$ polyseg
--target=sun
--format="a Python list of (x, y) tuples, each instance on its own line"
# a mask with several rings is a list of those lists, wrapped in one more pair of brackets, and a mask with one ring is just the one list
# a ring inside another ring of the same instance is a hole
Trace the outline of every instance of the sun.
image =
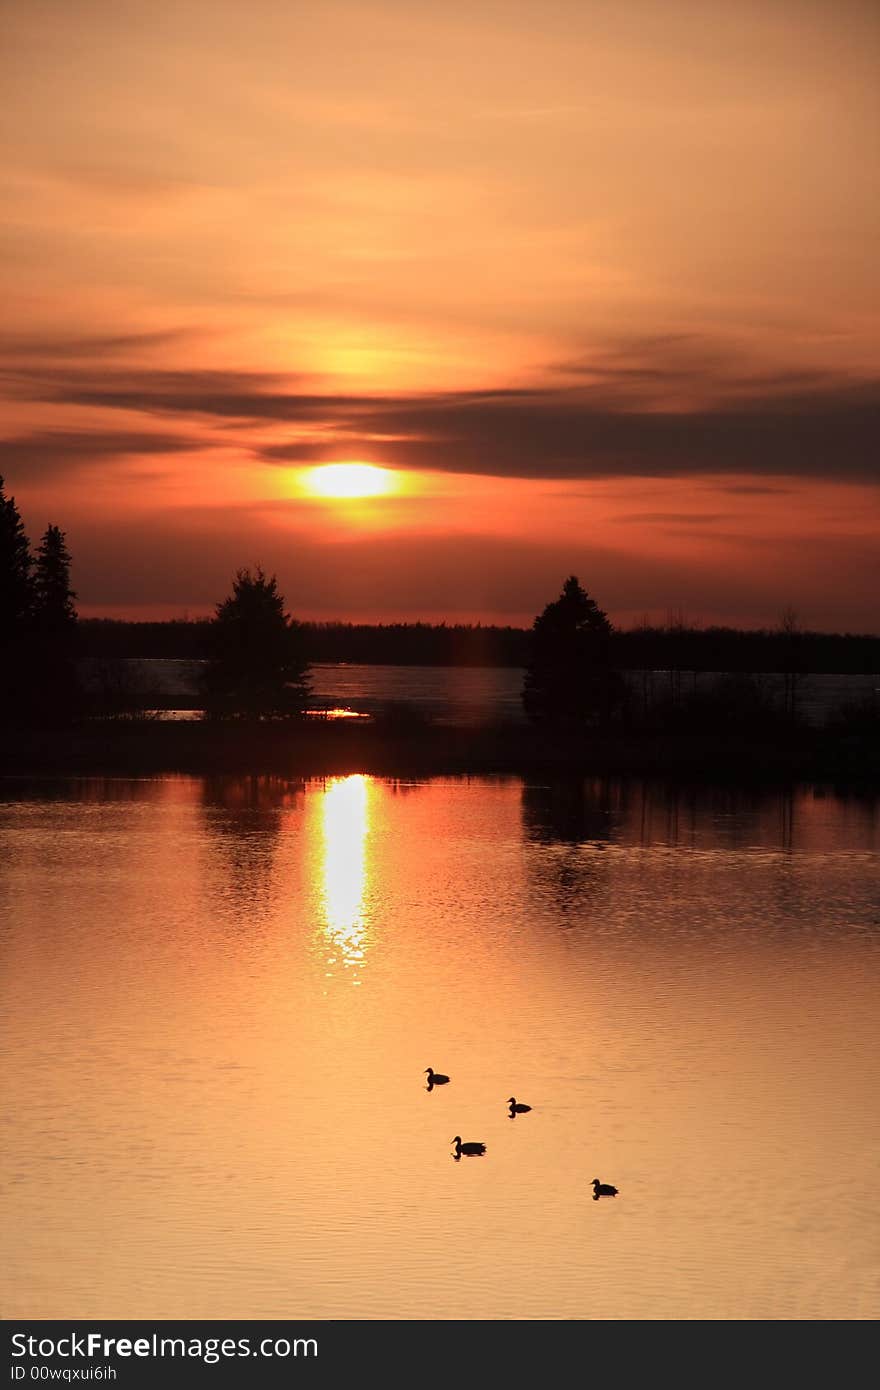
[(316, 467), (309, 470), (304, 479), (305, 486), (311, 493), (323, 497), (344, 499), (382, 496), (396, 490), (397, 482), (394, 471), (370, 464), (352, 463), (335, 463)]

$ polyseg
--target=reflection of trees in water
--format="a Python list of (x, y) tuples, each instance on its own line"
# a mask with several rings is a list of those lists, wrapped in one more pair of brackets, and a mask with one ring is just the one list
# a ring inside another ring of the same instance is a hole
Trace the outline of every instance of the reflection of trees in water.
[(674, 847), (728, 850), (744, 849), (759, 844), (767, 848), (791, 849), (795, 816), (795, 795), (792, 789), (764, 788), (737, 785), (680, 783), (663, 780), (634, 782), (630, 797), (630, 818), (625, 828), (627, 841), (647, 847), (655, 844)]
[[(832, 847), (875, 850), (878, 796), (837, 798), (813, 785), (775, 787), (630, 779), (622, 782), (570, 778), (522, 788), (526, 878), (535, 924), (563, 930), (569, 947), (605, 934), (623, 942), (656, 927), (680, 934), (754, 933), (763, 941), (838, 930), (847, 916), (816, 910), (816, 858)], [(830, 864), (831, 876), (847, 872)]]
[(305, 791), (305, 782), (300, 779), (291, 779), (268, 775), (207, 777), (203, 779), (203, 805), (238, 813), (247, 812), (251, 818), (251, 826), (257, 824), (262, 828), (275, 829), (281, 812), (297, 804)]
[(601, 851), (617, 834), (623, 809), (622, 784), (612, 779), (573, 777), (556, 779), (544, 784), (523, 783), (522, 794), (523, 828), (528, 841), (556, 852), (531, 855), (529, 859), (530, 876), (534, 887), (542, 896), (550, 895), (558, 911), (566, 917), (599, 891), (605, 877)]
[(393, 797), (404, 797), (424, 789), (424, 783), (396, 778), (384, 778), (383, 782), (385, 791)]
[[(790, 784), (778, 786), (728, 782), (683, 782), (665, 778), (569, 779), (523, 789), (524, 825), (530, 839), (548, 843), (601, 842), (609, 837), (621, 845), (660, 846), (726, 851), (761, 849), (787, 851), (821, 846), (828, 833), (823, 823), (830, 818), (834, 835), (842, 835), (854, 847), (875, 848), (879, 800), (875, 791), (861, 797), (848, 790), (838, 793), (820, 786)], [(834, 804), (824, 811), (821, 804), (830, 800)]]
[[(542, 784), (523, 784), (522, 793), (523, 830), (528, 842), (554, 852), (528, 856), (531, 881), (545, 894), (550, 893), (561, 910), (569, 913), (584, 896), (594, 896), (604, 878), (602, 847), (608, 843), (649, 849), (653, 846), (737, 853), (758, 848), (786, 853), (821, 842), (824, 832), (814, 817), (821, 790), (813, 787), (777, 787), (673, 782), (665, 779), (569, 778), (557, 778)], [(866, 805), (848, 796), (844, 810), (857, 843), (871, 844), (876, 800), (869, 798)]]
[(546, 784), (524, 784), (522, 804), (524, 829), (529, 839), (543, 843), (559, 843), (608, 842), (613, 836), (623, 813), (622, 785), (612, 779), (573, 777), (554, 780)]
[(195, 800), (195, 793), (191, 791), (192, 779), (186, 775), (167, 775), (153, 779), (96, 775), (83, 776), (63, 776), (56, 779), (16, 779), (0, 787), (0, 804), (30, 800), (49, 803), (54, 802), (92, 804), (103, 806), (115, 803), (182, 803)]
[(304, 794), (305, 785), (302, 780), (263, 775), (235, 777), (205, 777), (202, 782), (202, 802), (205, 828), (217, 853), (217, 864), (209, 871), (208, 886), (212, 895), (220, 899), (228, 916), (230, 905), (235, 912), (266, 912), (271, 896), (272, 872), (285, 813), (297, 804)]

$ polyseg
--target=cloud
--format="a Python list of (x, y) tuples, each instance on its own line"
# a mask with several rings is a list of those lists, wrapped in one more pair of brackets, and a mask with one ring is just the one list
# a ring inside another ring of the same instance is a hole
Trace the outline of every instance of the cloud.
[(0, 440), (0, 472), (7, 468), (27, 470), (28, 480), (69, 477), (73, 469), (96, 461), (127, 456), (150, 455), (172, 455), (202, 449), (202, 443), (189, 436), (143, 431), (105, 432), (62, 430), (35, 431), (27, 435)]
[(756, 484), (729, 484), (720, 486), (718, 490), (731, 494), (754, 495), (783, 495), (790, 494), (793, 490), (789, 488)]
[(622, 477), (660, 477), (733, 474), (880, 481), (880, 379), (856, 380), (825, 375), (809, 389), (784, 389), (780, 373), (768, 377), (769, 387), (730, 394), (730, 378), (717, 378), (722, 399), (658, 406), (656, 394), (633, 388), (625, 363), (611, 383), (570, 387), (406, 394), (323, 394), (296, 388), (301, 379), (256, 372), (108, 368), (99, 372), (82, 365), (58, 370), (21, 367), (15, 375), (19, 391), (43, 401), (139, 412), (151, 416), (171, 415), (291, 426), (291, 439), (258, 446), (256, 456), (269, 464), (320, 463), (353, 457), (394, 467), (517, 478), (580, 480)]
[[(40, 401), (137, 411), (147, 414), (201, 415), (256, 420), (288, 418), (299, 401), (305, 410), (310, 398), (277, 389), (283, 384), (289, 385), (290, 379), (265, 372), (200, 369), (171, 370), (133, 367), (102, 367), (99, 372), (87, 366), (70, 365), (52, 369), (22, 365), (6, 369), (6, 381), (22, 395)], [(334, 397), (319, 397), (314, 399), (333, 401)]]
[(171, 329), (158, 331), (100, 335), (69, 336), (54, 334), (45, 335), (0, 333), (0, 358), (26, 363), (36, 360), (62, 360), (70, 358), (103, 358), (174, 345), (193, 334), (193, 329)]
[(616, 522), (631, 524), (664, 524), (668, 523), (692, 525), (705, 525), (727, 520), (726, 514), (720, 513), (645, 512), (620, 514), (610, 519)]
[[(534, 392), (478, 398), (455, 395), (403, 399), (334, 401), (323, 413), (332, 435), (326, 440), (297, 440), (264, 448), (261, 456), (275, 462), (318, 462), (347, 455), (395, 466), (512, 477), (568, 479), (724, 474), (838, 478), (880, 481), (880, 381), (856, 385), (834, 383), (816, 391), (768, 397), (753, 395), (720, 406), (664, 411), (608, 402), (599, 392)], [(321, 412), (312, 400), (306, 408), (313, 419)]]

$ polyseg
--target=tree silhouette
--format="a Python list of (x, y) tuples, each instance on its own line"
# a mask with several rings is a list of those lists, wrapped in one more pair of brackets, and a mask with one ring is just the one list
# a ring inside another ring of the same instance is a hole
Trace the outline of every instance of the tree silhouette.
[(32, 571), (33, 563), (28, 540), (14, 498), (5, 496), (4, 481), (0, 475), (0, 645), (19, 638), (27, 631), (31, 619), (34, 599), (34, 591)]
[(29, 666), (32, 691), (30, 719), (34, 722), (49, 725), (65, 724), (79, 712), (82, 700), (75, 660), (75, 649), (77, 618), (74, 603), (75, 595), (70, 585), (71, 558), (65, 544), (65, 536), (58, 526), (49, 524), (37, 550), (33, 579), (32, 636), (29, 645)]
[(621, 699), (622, 681), (618, 673), (609, 668), (609, 652), (612, 627), (606, 615), (581, 586), (574, 575), (565, 581), (560, 597), (546, 606), (534, 622), (531, 635), (531, 654), (524, 681), (522, 696), (525, 713), (532, 723), (572, 728), (605, 723)]
[(65, 724), (78, 713), (81, 700), (77, 677), (73, 639), (76, 625), (75, 596), (70, 587), (70, 559), (62, 530), (51, 524), (42, 538), (35, 561), (14, 499), (6, 496), (0, 476), (0, 715), (13, 723), (39, 726)]
[(799, 712), (799, 699), (802, 635), (796, 612), (789, 604), (782, 614), (779, 626), (780, 644), (782, 653), (783, 685), (783, 705), (785, 716), (791, 724), (797, 723)]
[(284, 597), (278, 592), (276, 576), (267, 577), (260, 566), (253, 571), (241, 569), (236, 573), (231, 594), (218, 605), (211, 629), (212, 658), (203, 678), (208, 716), (259, 719), (291, 718), (303, 713), (310, 694), (306, 663), (301, 654), (299, 628), (284, 610)]
[(58, 636), (68, 635), (76, 622), (75, 593), (70, 586), (70, 572), (71, 558), (65, 543), (65, 534), (59, 527), (50, 524), (41, 540), (37, 553), (34, 576), (34, 614), (38, 632)]

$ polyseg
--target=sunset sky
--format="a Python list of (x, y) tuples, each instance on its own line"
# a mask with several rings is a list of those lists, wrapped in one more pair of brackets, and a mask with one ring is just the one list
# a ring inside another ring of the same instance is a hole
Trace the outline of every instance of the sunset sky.
[[(303, 618), (529, 621), (573, 571), (617, 623), (682, 612), (691, 620), (772, 626), (790, 604), (805, 626), (877, 632), (880, 573), (880, 275), (880, 6), (873, 0), (212, 0), (4, 0), (0, 5), (3, 173), (0, 469), (34, 540), (51, 520), (66, 529), (81, 613), (143, 617), (209, 613), (242, 564), (275, 569), (291, 610)], [(391, 474), (319, 474), (325, 464), (374, 464)]]

